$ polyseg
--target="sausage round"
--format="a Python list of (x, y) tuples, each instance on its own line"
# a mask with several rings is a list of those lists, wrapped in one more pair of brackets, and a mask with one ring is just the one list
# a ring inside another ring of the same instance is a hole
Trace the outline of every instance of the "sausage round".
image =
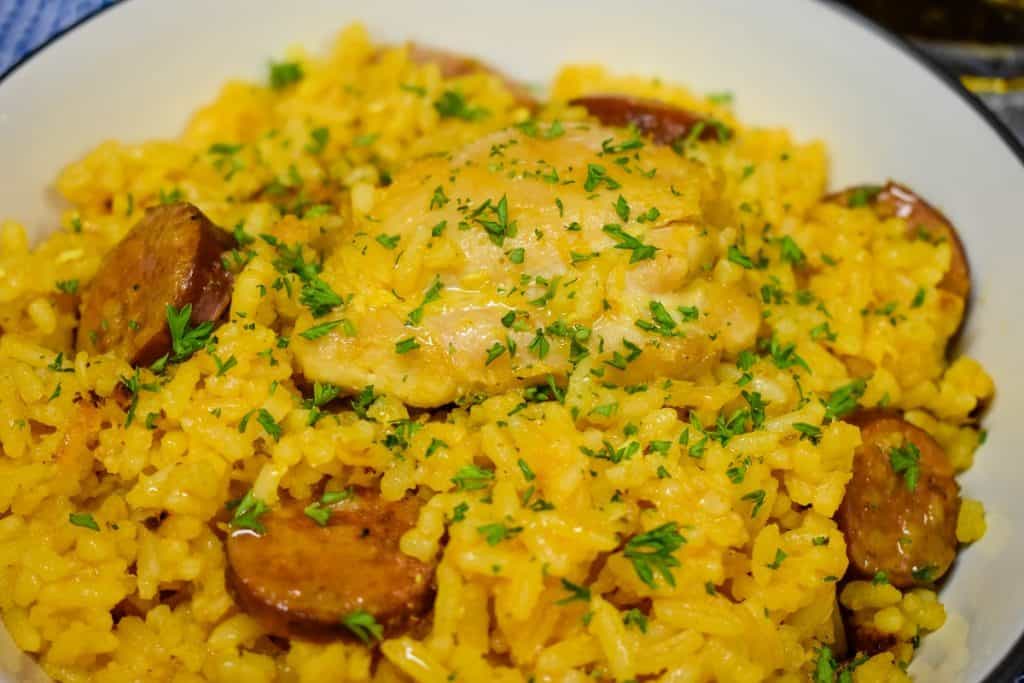
[(234, 246), (229, 234), (216, 226), (196, 207), (185, 202), (153, 207), (104, 258), (97, 273), (82, 292), (80, 324), (77, 335), (77, 348), (92, 353), (114, 352), (135, 364), (151, 364), (170, 350), (171, 341), (166, 318), (166, 306), (171, 305), (178, 309), (190, 303), (192, 324), (218, 320), (231, 302), (232, 274), (222, 266), (221, 255)]
[(259, 534), (246, 530), (234, 530), (227, 539), (228, 580), (242, 609), (262, 621), (271, 632), (282, 637), (333, 638), (353, 636), (342, 623), (343, 617), (357, 611), (369, 612), (390, 636), (414, 626), (431, 607), (435, 590), (433, 580), (434, 566), (401, 553), (399, 538), (416, 523), (420, 502), (411, 496), (396, 502), (383, 501), (375, 490), (358, 489), (353, 497), (332, 506), (326, 526), (320, 526), (303, 512), (304, 504), (291, 502), (260, 517), (266, 532)]
[(951, 256), (949, 269), (937, 286), (967, 300), (971, 288), (970, 271), (965, 249), (953, 224), (937, 209), (904, 185), (890, 181), (880, 188), (876, 186), (857, 186), (830, 195), (825, 199), (848, 207), (865, 200), (881, 218), (898, 217), (904, 219), (907, 225), (908, 235), (921, 235), (930, 241), (945, 240), (950, 244)]
[[(956, 527), (960, 504), (959, 487), (954, 477), (954, 470), (941, 446), (928, 434), (895, 414), (878, 411), (865, 411), (846, 419), (861, 429), (862, 444), (855, 454), (852, 475), (838, 513), (838, 523), (845, 535), (851, 570), (868, 579), (883, 571), (891, 584), (901, 588), (934, 582), (948, 570), (955, 557), (957, 548)], [(916, 467), (916, 484), (911, 488), (911, 470), (906, 469), (907, 464)]]
[(700, 115), (656, 100), (608, 94), (578, 97), (572, 100), (568, 104), (583, 107), (604, 125), (624, 127), (632, 125), (636, 127), (641, 133), (650, 137), (657, 144), (669, 145), (686, 137), (700, 123), (704, 123), (697, 137), (702, 140), (719, 140), (719, 130)]

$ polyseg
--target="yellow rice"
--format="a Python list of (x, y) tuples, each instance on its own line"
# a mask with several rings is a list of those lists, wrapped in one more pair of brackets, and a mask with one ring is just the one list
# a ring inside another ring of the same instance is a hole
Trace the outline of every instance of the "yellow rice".
[[(237, 274), (231, 321), (217, 330), (219, 358), (235, 357), (237, 365), (219, 376), (216, 360), (204, 351), (168, 370), (169, 382), (141, 395), (130, 427), (118, 401), (101, 401), (102, 428), (95, 439), (85, 439), (80, 397), (110, 398), (133, 369), (121, 359), (73, 353), (74, 312), (57, 283), (90, 280), (102, 257), (151, 205), (176, 195), (195, 204), (219, 225), (315, 244), (322, 251), (380, 198), (385, 180), (413, 159), (452, 148), (530, 117), (496, 77), (480, 73), (444, 81), (436, 65), (414, 65), (402, 47), (378, 53), (361, 26), (347, 28), (324, 58), (292, 51), (305, 76), (289, 89), (233, 81), (194, 116), (179, 139), (132, 144), (109, 140), (63, 170), (56, 185), (70, 205), (55, 233), (34, 248), (15, 221), (0, 225), (0, 585), (0, 613), (15, 642), (62, 681), (563, 681), (802, 681), (812, 677), (820, 646), (833, 644), (837, 598), (860, 621), (896, 637), (900, 645), (859, 665), (853, 681), (901, 681), (917, 635), (940, 628), (946, 616), (933, 591), (851, 581), (836, 595), (847, 565), (844, 539), (832, 518), (843, 496), (860, 432), (842, 421), (824, 424), (824, 407), (815, 399), (801, 406), (791, 373), (761, 362), (757, 388), (772, 401), (764, 429), (708, 445), (699, 462), (675, 442), (689, 410), (707, 423), (742, 404), (735, 360), (720, 363), (700, 381), (665, 383), (637, 393), (599, 386), (585, 361), (569, 380), (565, 403), (537, 403), (509, 417), (523, 396), (517, 389), (453, 411), (446, 422), (426, 422), (398, 461), (381, 443), (392, 421), (410, 417), (405, 405), (384, 395), (364, 421), (348, 410), (308, 428), (289, 349), (276, 347), (301, 308), (285, 291), (257, 295), (275, 279), (272, 249), (257, 240), (254, 258)], [(901, 220), (880, 220), (870, 211), (818, 203), (826, 188), (827, 162), (823, 144), (795, 142), (787, 131), (745, 128), (720, 104), (655, 79), (618, 77), (597, 66), (566, 67), (556, 76), (544, 120), (584, 117), (561, 102), (583, 93), (614, 91), (651, 96), (716, 116), (736, 129), (732, 143), (699, 145), (694, 153), (720, 180), (721, 200), (747, 214), (747, 250), (757, 252), (764, 222), (797, 241), (811, 260), (825, 255), (841, 264), (816, 278), (813, 291), (829, 312), (835, 345), (812, 341), (811, 330), (826, 320), (818, 309), (791, 302), (770, 307), (775, 330), (814, 368), (799, 388), (812, 398), (853, 380), (843, 358), (856, 356), (874, 367), (861, 405), (887, 402), (939, 440), (959, 471), (970, 466), (982, 436), (968, 416), (994, 389), (982, 366), (966, 357), (947, 364), (943, 349), (957, 319), (939, 306), (936, 285), (950, 262), (949, 247), (906, 240)], [(368, 482), (367, 472), (379, 474), (383, 496), (393, 499), (416, 487), (435, 492), (401, 546), (406, 553), (424, 559), (436, 553), (447, 528), (432, 626), (422, 641), (406, 636), (384, 641), (379, 658), (359, 643), (294, 641), (284, 650), (236, 606), (225, 586), (223, 543), (209, 523), (237, 491), (249, 489), (272, 506), (284, 493), (303, 500), (323, 478)], [(647, 587), (618, 549), (621, 538), (676, 521), (687, 541), (676, 555), (675, 586)], [(329, 178), (340, 188), (315, 200), (333, 207), (326, 215), (284, 217), (268, 200), (238, 200), (273, 182), (294, 185), (296, 176), (308, 185)], [(673, 441), (668, 454), (613, 461), (590, 459), (579, 449), (619, 441), (628, 424), (639, 442)], [(441, 120), (432, 104), (452, 87), (492, 114), (477, 121)], [(479, 504), (485, 492), (456, 490), (450, 482), (460, 466), (485, 463), (496, 471), (490, 505)], [(759, 292), (769, 276), (720, 258), (710, 276)], [(963, 543), (985, 533), (982, 504), (966, 500), (956, 532)], [(495, 547), (484, 542), (476, 527), (509, 519), (523, 527), (522, 534)], [(239, 420), (254, 408), (264, 408), (284, 427), (276, 443), (254, 421), (240, 433)], [(528, 508), (519, 458), (536, 474), (535, 492), (556, 507), (540, 516)], [(607, 556), (585, 599), (564, 604), (563, 579), (584, 585), (598, 558)], [(208, 148), (225, 141), (245, 145), (231, 174)], [(643, 629), (608, 597), (650, 600)], [(861, 312), (899, 301), (903, 324)], [(820, 444), (795, 438), (795, 422), (823, 426)], [(784, 264), (771, 269), (785, 291), (796, 290), (794, 271)], [(69, 513), (92, 513), (101, 532), (69, 524)], [(324, 126), (331, 133), (324, 150), (310, 152), (311, 131)], [(593, 407), (615, 401), (620, 406), (612, 417), (590, 414)], [(428, 460), (424, 451), (435, 437), (450, 446)], [(464, 522), (449, 522), (459, 503), (470, 504)], [(921, 287), (928, 293), (922, 306), (906, 306)], [(738, 484), (727, 473), (739, 465), (746, 469)], [(145, 521), (166, 516), (154, 531)]]

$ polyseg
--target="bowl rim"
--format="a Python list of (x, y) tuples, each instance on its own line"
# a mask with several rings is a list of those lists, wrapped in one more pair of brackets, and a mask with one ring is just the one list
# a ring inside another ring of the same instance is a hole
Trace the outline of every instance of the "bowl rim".
[[(992, 111), (985, 106), (981, 99), (972, 94), (956, 77), (932, 60), (924, 50), (910, 39), (901, 36), (837, 0), (814, 0), (819, 4), (874, 33), (934, 75), (954, 94), (969, 105), (972, 109), (1002, 141), (1013, 154), (1020, 164), (1024, 167), (1024, 139), (1020, 138)], [(94, 9), (54, 34), (21, 56), (0, 74), (0, 88), (10, 76), (30, 62), (33, 58), (71, 32), (111, 10), (127, 4), (130, 0), (114, 0)], [(1024, 681), (1024, 633), (1020, 633), (1011, 647), (987, 674), (983, 683), (1003, 683), (1007, 681)]]

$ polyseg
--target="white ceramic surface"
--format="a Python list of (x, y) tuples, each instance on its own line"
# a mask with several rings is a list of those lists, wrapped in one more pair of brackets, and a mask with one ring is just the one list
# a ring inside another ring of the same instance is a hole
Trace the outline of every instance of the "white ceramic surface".
[[(1013, 541), (1024, 525), (1024, 508), (1019, 501), (1024, 482), (1016, 447), (1024, 442), (1024, 392), (1018, 355), (1024, 344), (1024, 309), (1019, 282), (1019, 255), (1024, 249), (1024, 165), (984, 119), (940, 79), (884, 37), (829, 6), (808, 0), (665, 0), (534, 2), (345, 0), (217, 0), (128, 0), (68, 33), (0, 82), (0, 216), (24, 220), (38, 237), (55, 226), (56, 206), (50, 183), (62, 165), (107, 137), (135, 140), (177, 134), (190, 111), (211, 98), (229, 76), (264, 78), (267, 61), (297, 42), (320, 50), (345, 23), (360, 19), (381, 40), (414, 39), (479, 55), (517, 76), (543, 83), (565, 61), (601, 61), (626, 71), (657, 75), (705, 90), (733, 90), (737, 95), (738, 113), (749, 122), (790, 126), (800, 139), (821, 138), (830, 144), (833, 186), (896, 177), (939, 204), (956, 223), (966, 243), (975, 277), (976, 296), (964, 340), (965, 350), (982, 361), (997, 381), (1000, 392), (987, 420), (991, 436), (962, 482), (965, 494), (986, 501), (991, 533), (961, 556), (942, 596), (953, 614), (946, 629), (926, 639), (914, 669), (922, 681), (981, 681), (1010, 649), (1024, 628), (1024, 547)], [(0, 671), (15, 666), (0, 637)], [(958, 642), (966, 631), (967, 652)]]

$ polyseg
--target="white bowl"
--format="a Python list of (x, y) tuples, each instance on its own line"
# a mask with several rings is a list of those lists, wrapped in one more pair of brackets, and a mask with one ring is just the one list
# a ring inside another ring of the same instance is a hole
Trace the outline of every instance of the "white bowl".
[[(296, 42), (318, 50), (346, 23), (359, 19), (381, 40), (414, 39), (479, 55), (521, 78), (543, 83), (563, 61), (599, 61), (623, 71), (657, 75), (705, 90), (731, 90), (737, 94), (738, 114), (748, 122), (791, 127), (799, 138), (823, 138), (831, 148), (833, 186), (898, 178), (938, 204), (956, 224), (966, 244), (975, 280), (975, 296), (963, 343), (964, 351), (981, 360), (996, 380), (999, 394), (986, 420), (991, 434), (971, 470), (961, 478), (965, 494), (986, 502), (989, 535), (962, 554), (941, 596), (952, 615), (944, 629), (926, 638), (913, 669), (923, 681), (1006, 681), (1024, 669), (1017, 641), (1024, 628), (1024, 546), (1012, 541), (1024, 524), (1024, 476), (1015, 459), (1024, 438), (1024, 385), (1020, 375), (1024, 328), (1019, 256), (1024, 250), (1024, 149), (954, 82), (927, 66), (907, 45), (837, 6), (806, 0), (660, 0), (492, 3), (459, 1), (307, 0), (301, 4), (267, 0), (131, 0), (107, 10), (71, 30), (7, 74), (0, 83), (0, 192), (0, 215), (25, 220), (37, 239), (55, 226), (57, 203), (50, 184), (61, 166), (107, 137), (133, 140), (177, 134), (191, 111), (213, 97), (225, 78), (263, 78), (268, 60)], [(12, 653), (0, 648), (0, 670), (15, 666)]]

